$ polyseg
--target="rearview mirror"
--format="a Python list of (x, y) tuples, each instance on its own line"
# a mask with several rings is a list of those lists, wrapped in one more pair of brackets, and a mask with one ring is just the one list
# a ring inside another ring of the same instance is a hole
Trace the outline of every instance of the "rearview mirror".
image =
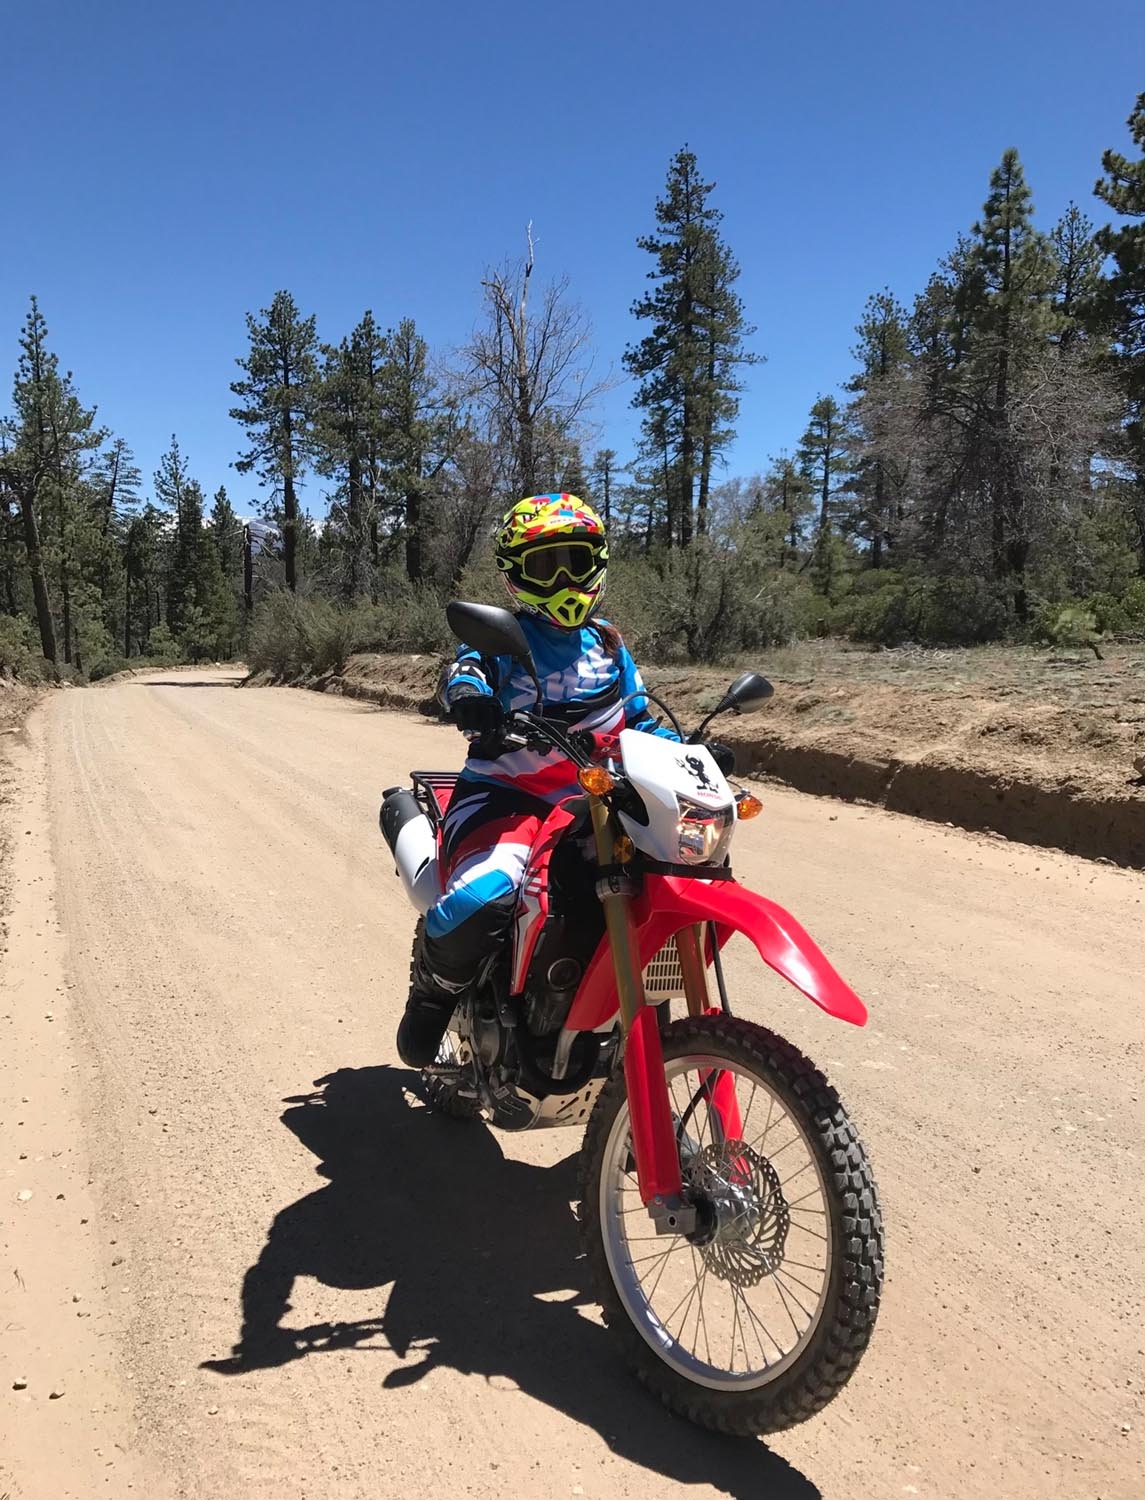
[(717, 714), (733, 709), (738, 713), (751, 712), (758, 708), (775, 694), (773, 685), (760, 674), (748, 671), (735, 679), (713, 712)]
[(447, 621), (452, 632), (462, 643), (475, 649), (484, 656), (510, 656), (532, 667), (531, 652), (520, 622), (509, 610), (500, 607), (454, 600), (448, 604), (446, 610)]
[(735, 679), (719, 702), (691, 737), (693, 741), (702, 739), (711, 721), (721, 714), (733, 709), (738, 713), (755, 711), (775, 693), (772, 684), (758, 673), (748, 671)]

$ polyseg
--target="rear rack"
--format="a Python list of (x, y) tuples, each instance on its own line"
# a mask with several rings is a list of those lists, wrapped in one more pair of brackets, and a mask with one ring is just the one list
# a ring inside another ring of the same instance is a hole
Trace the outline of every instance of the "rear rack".
[(458, 772), (413, 771), (410, 776), (415, 796), (435, 828), (442, 822), (459, 778)]

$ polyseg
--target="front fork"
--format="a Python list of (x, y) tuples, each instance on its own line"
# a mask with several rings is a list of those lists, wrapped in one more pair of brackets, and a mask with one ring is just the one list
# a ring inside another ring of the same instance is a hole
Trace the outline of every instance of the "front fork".
[[(684, 1202), (679, 1153), (666, 1081), (658, 1018), (655, 1008), (647, 1003), (631, 908), (633, 884), (616, 857), (616, 839), (607, 806), (599, 796), (590, 797), (590, 807), (600, 874), (597, 891), (603, 910), (614, 966), (624, 1047), (624, 1071), (639, 1190), (658, 1233), (692, 1233), (696, 1227), (696, 1207)], [(708, 1009), (707, 975), (699, 926), (683, 930), (676, 938), (690, 1016), (703, 1015)]]

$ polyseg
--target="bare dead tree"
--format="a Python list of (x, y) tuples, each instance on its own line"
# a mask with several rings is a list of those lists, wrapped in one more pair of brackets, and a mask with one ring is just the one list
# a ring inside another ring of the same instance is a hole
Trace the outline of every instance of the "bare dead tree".
[(573, 439), (590, 404), (607, 387), (607, 380), (592, 380), (591, 326), (585, 313), (570, 297), (567, 276), (549, 284), (534, 298), (535, 246), (530, 223), (525, 258), (489, 273), (483, 280), (484, 319), (462, 351), (463, 384), (468, 400), (480, 410), (506, 457), (512, 490), (521, 494), (534, 493), (555, 482), (557, 475), (547, 472), (557, 447), (552, 438)]

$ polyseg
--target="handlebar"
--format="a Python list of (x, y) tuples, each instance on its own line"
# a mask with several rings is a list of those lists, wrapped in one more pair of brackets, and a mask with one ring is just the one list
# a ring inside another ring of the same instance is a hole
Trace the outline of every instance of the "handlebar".
[(527, 749), (545, 752), (555, 748), (581, 768), (592, 764), (592, 754), (584, 742), (585, 731), (573, 731), (567, 735), (553, 723), (528, 710), (517, 710), (508, 716), (501, 728), (488, 735), (478, 737), (475, 741), (480, 753), (495, 756), (507, 750)]

